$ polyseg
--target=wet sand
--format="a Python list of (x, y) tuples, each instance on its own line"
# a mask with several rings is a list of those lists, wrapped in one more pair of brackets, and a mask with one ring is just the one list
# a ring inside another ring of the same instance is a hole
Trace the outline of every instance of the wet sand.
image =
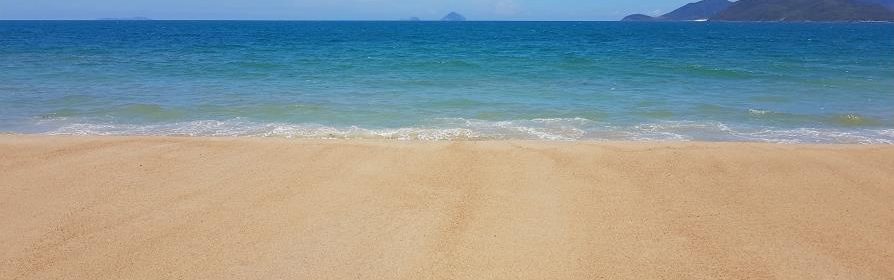
[(798, 145), (723, 143), (460, 142), (412, 142), (386, 141), (202, 138), (29, 136), (0, 135), (0, 279), (894, 279), (894, 146)]

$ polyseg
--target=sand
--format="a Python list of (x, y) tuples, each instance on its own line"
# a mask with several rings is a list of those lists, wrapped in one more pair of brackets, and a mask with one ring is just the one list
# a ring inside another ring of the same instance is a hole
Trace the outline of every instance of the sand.
[(333, 140), (26, 136), (0, 135), (0, 279), (894, 279), (894, 146), (793, 145), (708, 143), (468, 142), (420, 142)]

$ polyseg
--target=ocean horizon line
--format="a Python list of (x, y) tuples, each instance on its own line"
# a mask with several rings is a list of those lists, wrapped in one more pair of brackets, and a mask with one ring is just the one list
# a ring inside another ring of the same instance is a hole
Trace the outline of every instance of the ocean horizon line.
[(537, 20), (533, 19), (529, 20), (514, 20), (510, 19), (502, 20), (498, 19), (488, 20), (479, 20), (471, 19), (463, 21), (447, 21), (436, 19), (422, 19), (418, 20), (398, 19), (158, 19), (154, 18), (146, 19), (130, 19), (124, 18), (120, 19), (110, 18), (89, 18), (87, 19), (0, 19), (0, 22), (86, 22), (94, 21), (103, 22), (413, 22), (417, 23), (424, 22), (434, 22), (455, 24), (470, 23), (494, 23), (505, 22), (510, 23), (514, 22), (521, 23), (549, 23), (584, 22), (607, 23), (622, 22), (632, 24), (670, 24), (693, 23), (705, 24), (712, 23), (761, 24), (840, 24), (867, 23), (890, 24), (894, 23), (894, 21), (775, 21), (771, 20), (763, 21), (691, 20), (669, 21), (644, 21), (634, 22), (618, 20), (575, 19), (561, 20)]

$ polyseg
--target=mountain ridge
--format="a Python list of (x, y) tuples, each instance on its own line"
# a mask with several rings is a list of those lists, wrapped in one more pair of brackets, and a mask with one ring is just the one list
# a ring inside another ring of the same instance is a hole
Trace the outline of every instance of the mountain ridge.
[(879, 4), (868, 3), (863, 1), (847, 0), (740, 0), (710, 19), (717, 21), (816, 21), (824, 22), (847, 21), (894, 21), (894, 11)]
[(642, 14), (634, 14), (626, 17), (621, 21), (685, 21), (704, 20), (709, 18), (732, 5), (734, 2), (726, 0), (703, 0), (697, 2), (689, 3), (675, 10), (657, 17), (653, 17)]
[(804, 22), (814, 21), (823, 22), (852, 21), (894, 21), (894, 0), (739, 0), (735, 2), (724, 0), (704, 0), (687, 4), (669, 13), (656, 17), (640, 14), (635, 14), (625, 17), (621, 21), (687, 21), (700, 20), (723, 21), (771, 21)]

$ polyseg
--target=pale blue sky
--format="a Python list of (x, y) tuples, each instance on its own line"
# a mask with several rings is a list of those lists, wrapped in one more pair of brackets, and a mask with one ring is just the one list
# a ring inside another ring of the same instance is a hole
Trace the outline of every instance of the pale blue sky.
[(451, 11), (457, 11), (474, 20), (616, 20), (630, 13), (658, 14), (670, 11), (692, 0), (476, 0), (0, 0), (0, 19), (92, 19), (106, 17), (130, 17), (141, 16), (156, 19), (274, 19), (297, 20), (388, 20), (406, 18), (414, 16), (424, 19), (437, 19)]

